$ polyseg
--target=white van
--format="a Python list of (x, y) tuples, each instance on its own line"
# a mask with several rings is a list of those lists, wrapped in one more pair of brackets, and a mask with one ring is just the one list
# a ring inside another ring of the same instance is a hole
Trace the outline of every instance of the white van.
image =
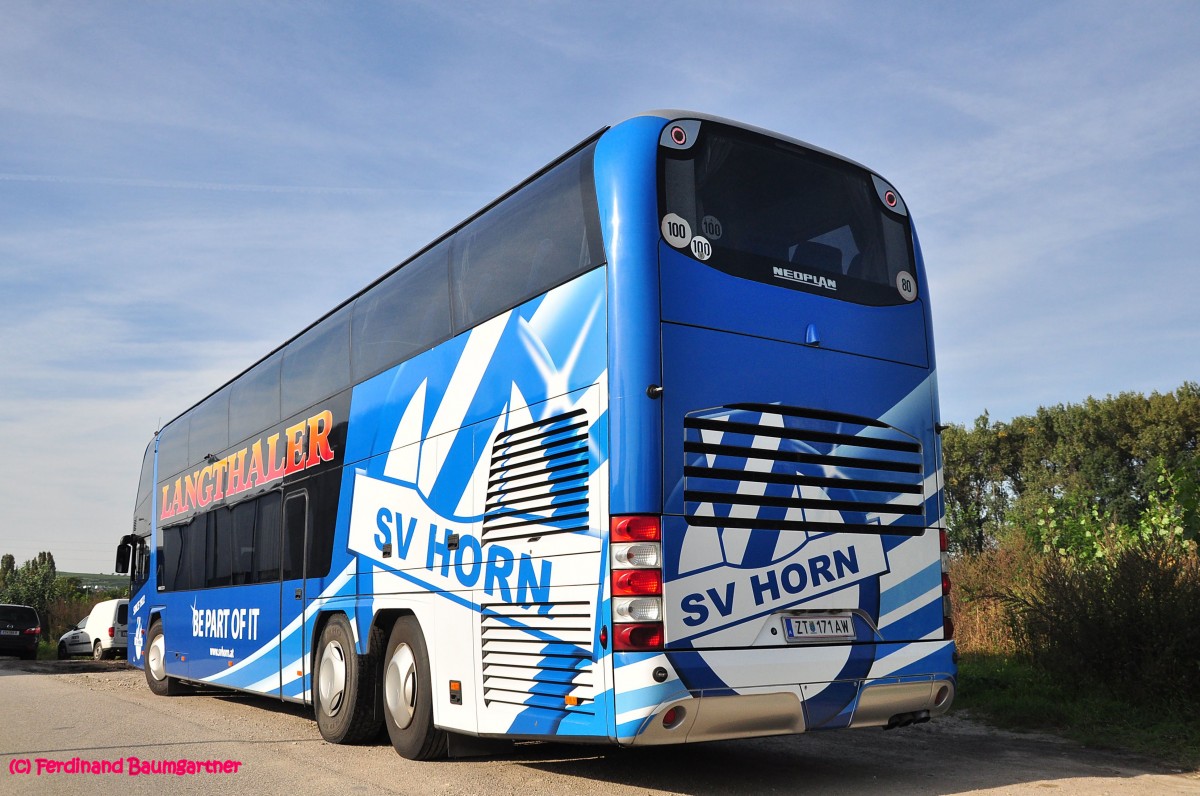
[(122, 657), (126, 655), (127, 643), (128, 599), (119, 599), (99, 602), (88, 615), (61, 637), (58, 646), (58, 658), (63, 659), (75, 655), (90, 654), (97, 660), (109, 657)]

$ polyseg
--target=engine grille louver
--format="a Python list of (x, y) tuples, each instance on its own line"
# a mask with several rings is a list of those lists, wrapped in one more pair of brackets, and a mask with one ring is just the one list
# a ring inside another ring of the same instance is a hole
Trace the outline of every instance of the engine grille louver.
[(484, 704), (503, 703), (562, 711), (593, 713), (596, 682), (593, 661), (593, 606), (585, 602), (565, 602), (527, 606), (499, 603), (483, 604), (481, 614), (481, 633), (483, 692)]
[(684, 418), (684, 495), (686, 519), (691, 526), (702, 527), (846, 532), (920, 534), (925, 526), (922, 446), (915, 437), (877, 420), (821, 410), (762, 404), (737, 404), (689, 414)]
[(588, 426), (585, 410), (580, 409), (500, 433), (493, 445), (482, 534), (483, 543), (516, 538), (583, 531), (589, 528), (589, 503), (588, 494), (589, 464)]

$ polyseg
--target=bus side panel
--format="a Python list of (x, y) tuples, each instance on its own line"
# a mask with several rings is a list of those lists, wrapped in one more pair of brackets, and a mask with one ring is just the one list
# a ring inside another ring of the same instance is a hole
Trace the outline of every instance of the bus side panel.
[[(369, 621), (381, 611), (410, 611), (417, 616), (430, 651), (435, 723), (442, 728), (481, 734), (606, 736), (604, 653), (598, 642), (596, 604), (602, 578), (601, 552), (608, 470), (605, 269), (599, 268), (358, 386), (353, 396), (337, 545), (355, 557), (357, 591), (368, 609), (358, 613), (360, 645)], [(461, 683), (461, 697), (450, 689), (451, 680)]]
[(661, 313), (657, 259), (658, 245), (656, 173), (657, 140), (666, 120), (644, 115), (611, 128), (598, 142), (594, 158), (595, 180), (602, 232), (609, 261), (609, 323), (612, 439), (621, 441), (611, 448), (611, 507), (613, 514), (658, 513), (662, 510), (662, 493), (659, 485), (662, 463), (660, 404), (646, 392), (651, 385), (660, 385), (662, 377), (658, 327)]

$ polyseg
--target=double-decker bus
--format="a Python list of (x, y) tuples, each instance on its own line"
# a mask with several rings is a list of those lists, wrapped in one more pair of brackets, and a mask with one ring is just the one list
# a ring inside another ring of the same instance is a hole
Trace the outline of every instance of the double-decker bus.
[(604, 129), (361, 291), (160, 429), (145, 452), (131, 533), (118, 546), (118, 570), (132, 573), (129, 657), (160, 695), (190, 684), (224, 687), (312, 705), (321, 734), (331, 742), (358, 742), (386, 731), (399, 754), (416, 760), (455, 753), (488, 738), (664, 744), (919, 722), (947, 710), (955, 693), (956, 661), (948, 610), (938, 407), (929, 298), (920, 251), (905, 203), (892, 185), (862, 165), (796, 140), (702, 114), (654, 111)]

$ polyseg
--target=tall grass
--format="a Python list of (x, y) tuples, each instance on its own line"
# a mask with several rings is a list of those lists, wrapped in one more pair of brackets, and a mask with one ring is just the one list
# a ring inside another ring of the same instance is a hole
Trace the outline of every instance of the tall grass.
[(1022, 634), (1014, 626), (1015, 619), (1010, 603), (1012, 584), (1028, 581), (1038, 564), (1038, 558), (1028, 544), (1021, 540), (1016, 540), (1008, 545), (985, 551), (977, 555), (953, 559), (950, 566), (952, 614), (957, 648), (962, 654), (1013, 655), (1022, 652), (1020, 641)]

